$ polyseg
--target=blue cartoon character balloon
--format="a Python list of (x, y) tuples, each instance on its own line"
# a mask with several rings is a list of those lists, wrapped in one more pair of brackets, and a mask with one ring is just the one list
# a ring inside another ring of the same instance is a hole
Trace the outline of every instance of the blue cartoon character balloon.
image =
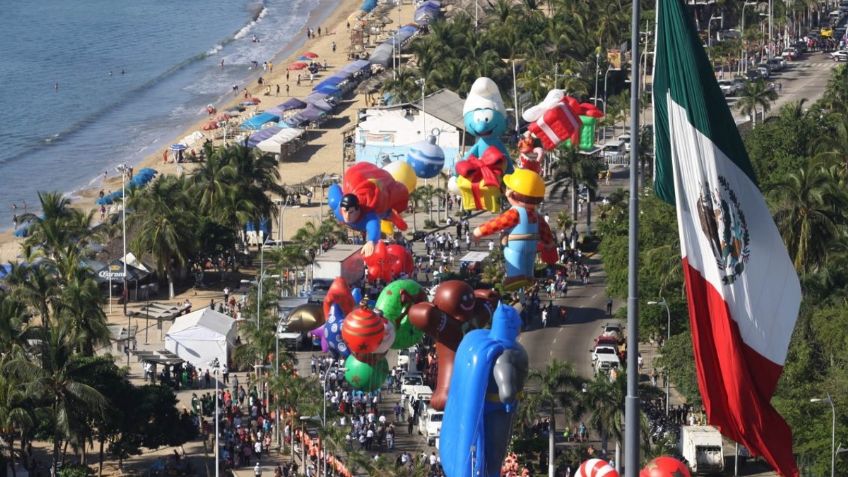
[(497, 212), (500, 206), (500, 188), (502, 175), (513, 172), (513, 165), (506, 148), (500, 138), (507, 128), (506, 113), (500, 93), (496, 84), (489, 78), (481, 77), (474, 82), (464, 104), (463, 113), (465, 127), (467, 132), (477, 137), (475, 144), (470, 148), (463, 161), (457, 162), (456, 169), (458, 175), (457, 184), (461, 194), (464, 210), (487, 210)]
[(518, 312), (514, 308), (500, 303), (495, 311), (490, 330), (474, 330), (465, 335), (456, 353), (453, 374), (440, 437), (440, 455), (443, 468), (447, 477), (499, 477), (503, 460), (509, 443), (519, 397), (527, 378), (529, 367), (527, 353), (517, 340), (521, 324)]
[(444, 166), (445, 162), (445, 155), (443, 149), (436, 144), (436, 136), (430, 135), (427, 140), (411, 145), (406, 160), (412, 168), (416, 176), (422, 178), (432, 178), (437, 176)]

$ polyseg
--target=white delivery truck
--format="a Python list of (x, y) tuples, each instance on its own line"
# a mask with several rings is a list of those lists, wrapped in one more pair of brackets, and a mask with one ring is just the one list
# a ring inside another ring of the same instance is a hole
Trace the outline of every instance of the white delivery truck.
[(351, 288), (359, 286), (364, 278), (365, 266), (360, 253), (361, 245), (343, 244), (337, 244), (315, 258), (312, 270), (312, 288), (310, 296), (310, 302), (322, 302), (332, 282), (338, 277), (343, 277)]
[(428, 445), (435, 445), (436, 441), (440, 436), (441, 427), (444, 413), (431, 408), (427, 408), (419, 417), (418, 432), (425, 437)]
[(679, 449), (682, 456), (688, 463), (693, 473), (698, 474), (710, 474), (723, 472), (724, 468), (723, 439), (718, 429), (712, 426), (682, 426), (680, 436)]

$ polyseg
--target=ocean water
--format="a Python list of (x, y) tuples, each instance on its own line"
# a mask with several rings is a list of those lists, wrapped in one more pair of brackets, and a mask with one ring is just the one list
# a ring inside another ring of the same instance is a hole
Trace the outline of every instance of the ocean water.
[(99, 187), (104, 171), (113, 176), (115, 166), (124, 162), (133, 164), (173, 142), (192, 123), (206, 117), (206, 104), (220, 104), (232, 96), (231, 86), (253, 83), (263, 69), (250, 70), (251, 61), (273, 61), (276, 69), (285, 67), (279, 62), (305, 43), (304, 26), (318, 27), (341, 0), (77, 0), (41, 0), (37, 2), (3, 1), (0, 29), (3, 33), (0, 67), (0, 111), (4, 114), (0, 131), (0, 229), (11, 227), (11, 204), (35, 208), (38, 190), (60, 191), (71, 195), (82, 187)]

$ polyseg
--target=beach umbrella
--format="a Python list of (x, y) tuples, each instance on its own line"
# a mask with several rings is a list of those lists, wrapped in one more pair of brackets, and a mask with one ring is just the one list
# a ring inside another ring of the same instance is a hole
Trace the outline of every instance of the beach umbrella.
[(172, 151), (179, 151), (187, 149), (187, 147), (186, 145), (177, 143), (178, 144), (172, 144), (169, 149)]
[(297, 59), (300, 61), (303, 61), (310, 62), (312, 59), (306, 56), (301, 56)]
[(311, 59), (318, 58), (319, 56), (319, 55), (315, 53), (311, 52), (307, 52), (302, 55), (303, 56)]
[(231, 116), (229, 114), (225, 113), (219, 113), (215, 118), (215, 120), (220, 122), (229, 120)]
[(260, 104), (261, 102), (261, 101), (258, 97), (254, 97), (249, 101), (253, 104)]
[(301, 62), (295, 62), (288, 66), (288, 70), (300, 70), (305, 68), (308, 66), (307, 63)]
[(217, 121), (209, 121), (202, 126), (202, 129), (207, 131), (216, 129), (219, 127)]

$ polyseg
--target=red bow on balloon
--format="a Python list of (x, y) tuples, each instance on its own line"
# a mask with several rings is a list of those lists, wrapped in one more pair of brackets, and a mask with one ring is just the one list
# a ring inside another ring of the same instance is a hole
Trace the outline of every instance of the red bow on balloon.
[(466, 178), (473, 183), (479, 182), (482, 180), (485, 185), (496, 187), (500, 187), (500, 177), (503, 173), (503, 168), (505, 160), (504, 154), (495, 146), (489, 146), (485, 151), (481, 158), (471, 155), (465, 160), (461, 161), (456, 164), (456, 169), (458, 174)]

